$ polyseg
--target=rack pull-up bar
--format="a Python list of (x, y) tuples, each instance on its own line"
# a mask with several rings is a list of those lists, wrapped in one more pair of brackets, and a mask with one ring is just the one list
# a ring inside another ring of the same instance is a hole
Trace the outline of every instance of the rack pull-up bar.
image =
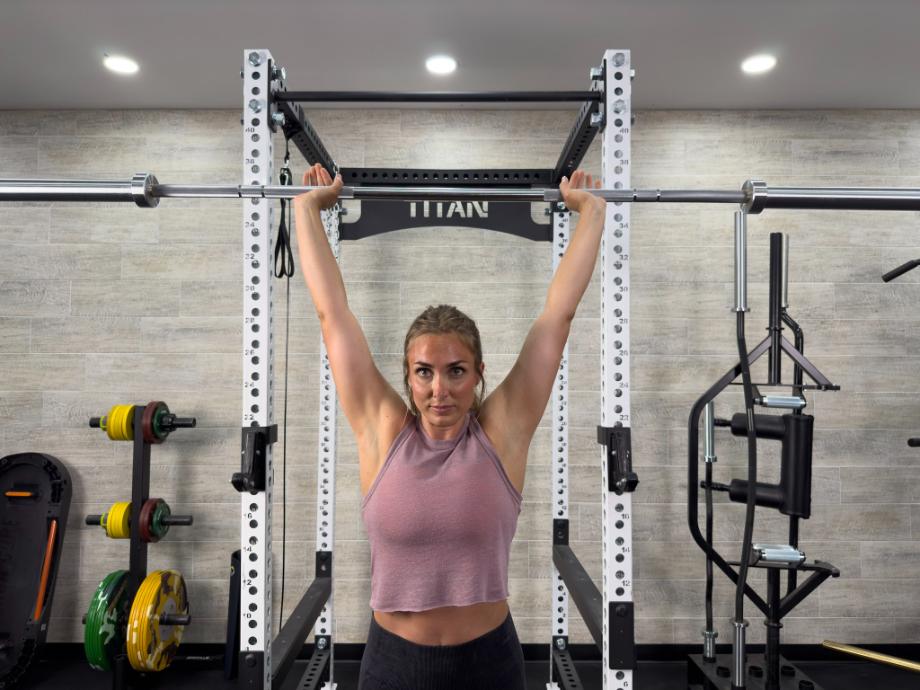
[(605, 95), (600, 91), (533, 91), (511, 92), (420, 92), (323, 91), (284, 91), (273, 94), (274, 101), (303, 102), (386, 102), (397, 103), (420, 102), (436, 103), (455, 102), (569, 102), (602, 101)]
[[(698, 190), (588, 190), (610, 202), (726, 203), (740, 205), (749, 213), (758, 213), (766, 208), (859, 210), (920, 210), (920, 188), (771, 188), (758, 181), (746, 181), (740, 191)], [(152, 174), (138, 173), (130, 181), (0, 180), (0, 201), (134, 201), (138, 206), (155, 207), (161, 198), (290, 198), (318, 188), (307, 186), (254, 185), (192, 185), (160, 184)], [(412, 200), (433, 200), (437, 201), (468, 200), (533, 202), (562, 202), (560, 191), (555, 188), (475, 188), (453, 187), (344, 186), (340, 194), (341, 199)]]

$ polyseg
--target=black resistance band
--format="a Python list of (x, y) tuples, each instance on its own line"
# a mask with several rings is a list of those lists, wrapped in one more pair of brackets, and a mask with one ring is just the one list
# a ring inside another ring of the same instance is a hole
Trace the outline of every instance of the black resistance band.
[[(294, 265), (287, 225), (289, 218), (288, 200), (281, 199), (281, 216), (275, 248), (275, 278), (285, 277), (286, 287), (284, 378), (284, 397), (282, 447), (282, 461), (283, 469), (282, 490), (283, 494), (282, 509), (282, 566), (281, 593), (279, 611), (279, 634), (283, 623), (286, 550), (286, 444), (288, 385), (288, 363), (290, 308), (290, 279), (294, 272)], [(280, 171), (279, 180), (281, 185), (292, 185), (293, 177), (289, 166), (289, 157), (288, 140), (286, 140), (284, 164)]]

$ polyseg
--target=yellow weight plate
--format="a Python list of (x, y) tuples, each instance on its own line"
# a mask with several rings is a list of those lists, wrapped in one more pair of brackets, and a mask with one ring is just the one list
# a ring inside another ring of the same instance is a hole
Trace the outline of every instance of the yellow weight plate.
[(156, 571), (147, 577), (142, 583), (135, 597), (128, 620), (127, 631), (126, 649), (129, 662), (134, 669), (140, 671), (147, 670), (146, 663), (146, 650), (148, 646), (147, 637), (147, 626), (143, 616), (150, 608), (155, 591), (159, 586), (157, 579), (151, 579), (160, 571)]
[(133, 603), (128, 624), (128, 657), (132, 667), (139, 671), (161, 671), (168, 667), (176, 653), (184, 630), (184, 626), (161, 625), (160, 618), (163, 614), (187, 615), (189, 608), (185, 583), (180, 573), (172, 570), (154, 571), (144, 580)]
[(135, 405), (126, 405), (123, 413), (122, 422), (122, 440), (133, 440), (133, 425)]
[(130, 538), (130, 526), (131, 502), (117, 502), (111, 506), (107, 514), (103, 516), (103, 523), (108, 537), (114, 539), (125, 539)]
[(110, 414), (110, 420), (108, 432), (111, 440), (122, 440), (122, 424), (121, 420), (123, 413), (123, 408), (120, 404), (112, 407)]
[(116, 405), (112, 407), (107, 416), (102, 418), (100, 422), (100, 427), (104, 429), (111, 440), (133, 440), (133, 419), (136, 405)]

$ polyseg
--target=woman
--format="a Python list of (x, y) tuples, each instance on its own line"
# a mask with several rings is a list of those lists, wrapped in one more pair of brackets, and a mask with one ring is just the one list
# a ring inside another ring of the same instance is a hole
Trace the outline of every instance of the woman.
[(316, 164), (304, 174), (303, 185), (324, 187), (296, 197), (294, 204), (300, 264), (317, 312), (342, 409), (357, 439), (364, 520), (371, 545), (372, 617), (360, 673), (359, 690), (442, 688), (525, 689), (523, 655), (507, 603), (507, 569), (510, 546), (521, 505), (529, 444), (546, 408), (576, 308), (591, 278), (604, 225), (605, 201), (584, 189), (600, 185), (579, 170), (559, 186), (567, 208), (581, 215), (574, 236), (550, 284), (543, 309), (531, 327), (514, 366), (501, 384), (483, 400), (484, 367), (478, 330), (473, 322), (453, 306), (428, 307), (410, 327), (404, 346), (404, 380), (408, 403), (389, 385), (375, 365), (361, 327), (348, 305), (343, 280), (325, 235), (319, 212), (335, 204), (343, 181)]

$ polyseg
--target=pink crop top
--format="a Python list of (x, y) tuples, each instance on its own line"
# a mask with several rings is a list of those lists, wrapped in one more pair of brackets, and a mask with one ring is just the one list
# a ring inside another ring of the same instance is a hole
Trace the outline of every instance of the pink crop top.
[(508, 562), (523, 498), (507, 476), (495, 450), (476, 419), (470, 414), (458, 437), (447, 440), (432, 440), (421, 428), (417, 419), (407, 425), (394, 440), (383, 466), (362, 503), (362, 513), (371, 549), (371, 609), (378, 611), (421, 611), (447, 606), (464, 606), (508, 598)]

